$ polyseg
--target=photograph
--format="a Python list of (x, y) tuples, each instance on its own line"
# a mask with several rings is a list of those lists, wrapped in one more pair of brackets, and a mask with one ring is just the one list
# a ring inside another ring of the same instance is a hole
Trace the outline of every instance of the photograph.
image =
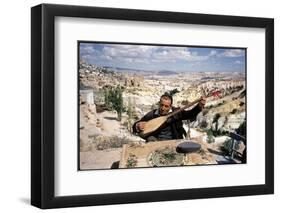
[(77, 41), (78, 70), (77, 74), (78, 84), (78, 170), (82, 171), (87, 170), (165, 167), (207, 165), (247, 164), (246, 134), (247, 114), (246, 82), (247, 48), (243, 47), (205, 46), (199, 46), (195, 44), (178, 45), (170, 44), (122, 43), (103, 41)]

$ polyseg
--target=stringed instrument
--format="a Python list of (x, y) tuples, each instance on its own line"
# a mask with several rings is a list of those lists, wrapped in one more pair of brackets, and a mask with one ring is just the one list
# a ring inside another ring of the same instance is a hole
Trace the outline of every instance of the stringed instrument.
[(160, 128), (168, 119), (169, 118), (182, 111), (196, 104), (202, 100), (202, 96), (194, 101), (189, 103), (183, 107), (172, 112), (166, 115), (155, 118), (145, 122), (144, 130), (139, 133), (139, 134), (142, 138), (146, 137), (150, 134), (154, 132)]

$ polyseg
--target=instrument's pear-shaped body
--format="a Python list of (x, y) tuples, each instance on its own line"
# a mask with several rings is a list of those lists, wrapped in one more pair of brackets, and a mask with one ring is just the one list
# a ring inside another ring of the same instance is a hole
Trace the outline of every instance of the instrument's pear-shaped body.
[(163, 125), (166, 121), (168, 117), (169, 116), (161, 116), (150, 120), (145, 123), (144, 130), (138, 134), (142, 137), (146, 137), (147, 136), (151, 133), (155, 131)]

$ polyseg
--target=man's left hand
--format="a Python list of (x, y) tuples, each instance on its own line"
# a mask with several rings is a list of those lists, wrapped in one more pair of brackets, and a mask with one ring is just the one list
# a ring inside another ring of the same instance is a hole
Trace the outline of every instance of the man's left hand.
[(201, 97), (201, 100), (199, 102), (199, 104), (198, 104), (201, 109), (201, 110), (205, 108), (204, 107), (206, 103), (206, 97)]

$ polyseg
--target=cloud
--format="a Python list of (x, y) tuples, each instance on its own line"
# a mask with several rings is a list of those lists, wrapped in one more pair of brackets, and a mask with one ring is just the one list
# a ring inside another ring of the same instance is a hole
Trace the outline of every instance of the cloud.
[(152, 52), (156, 47), (151, 46), (147, 46), (139, 45), (141, 46), (131, 45), (105, 45), (103, 48), (102, 52), (104, 55), (108, 55), (114, 58), (126, 57), (129, 58), (149, 58)]
[[(110, 56), (108, 55), (102, 55), (98, 57), (98, 58), (102, 60), (106, 60), (110, 61), (114, 59)], [(96, 56), (96, 58), (97, 58), (97, 57)]]
[[(193, 67), (196, 68), (204, 66), (212, 67), (215, 69), (221, 66), (233, 65), (240, 65), (244, 63), (243, 59), (237, 57), (245, 56), (245, 51), (242, 49), (233, 49), (211, 48), (202, 48), (166, 46), (138, 45), (108, 44), (86, 43), (80, 43), (80, 56), (88, 62), (102, 66), (106, 65), (122, 67), (125, 63), (127, 67), (140, 67), (146, 69), (161, 69), (169, 67), (169, 69), (180, 69)], [(220, 63), (224, 65), (217, 65)]]
[(83, 55), (91, 55), (96, 53), (96, 51), (92, 45), (88, 44), (80, 44), (80, 54)]
[(215, 50), (211, 50), (209, 54), (209, 56), (213, 56), (217, 55), (217, 51)]
[(80, 46), (80, 53), (84, 59), (86, 54), (88, 56), (85, 58), (91, 58), (94, 60), (100, 59), (104, 60), (119, 61), (119, 62), (124, 61), (134, 63), (150, 63), (154, 62), (159, 63), (169, 63), (181, 61), (199, 61), (208, 60), (209, 57), (216, 54), (216, 51), (211, 51), (210, 55), (198, 55), (197, 52), (185, 47), (177, 47), (161, 46), (139, 45), (130, 45), (108, 44), (86, 44), (81, 43)]
[[(198, 61), (207, 60), (209, 56), (201, 56), (185, 47), (164, 47), (144, 45), (116, 45), (112, 44), (108, 45), (103, 45), (102, 50), (97, 55), (96, 53), (96, 58), (100, 57), (105, 60), (107, 56), (112, 60), (121, 62), (134, 63), (171, 63), (176, 62), (180, 60), (187, 61)], [(90, 47), (87, 52), (85, 47), (84, 53), (89, 53)]]
[(218, 56), (222, 57), (239, 57), (244, 56), (244, 51), (243, 51), (240, 49), (231, 49), (227, 50), (223, 52)]
[(167, 62), (172, 61), (184, 60), (185, 61), (198, 61), (207, 60), (208, 58), (208, 56), (200, 56), (195, 52), (190, 51), (189, 48), (179, 47), (165, 47), (161, 48), (161, 46), (158, 51), (154, 52), (153, 51), (152, 58), (155, 59), (165, 61)]

